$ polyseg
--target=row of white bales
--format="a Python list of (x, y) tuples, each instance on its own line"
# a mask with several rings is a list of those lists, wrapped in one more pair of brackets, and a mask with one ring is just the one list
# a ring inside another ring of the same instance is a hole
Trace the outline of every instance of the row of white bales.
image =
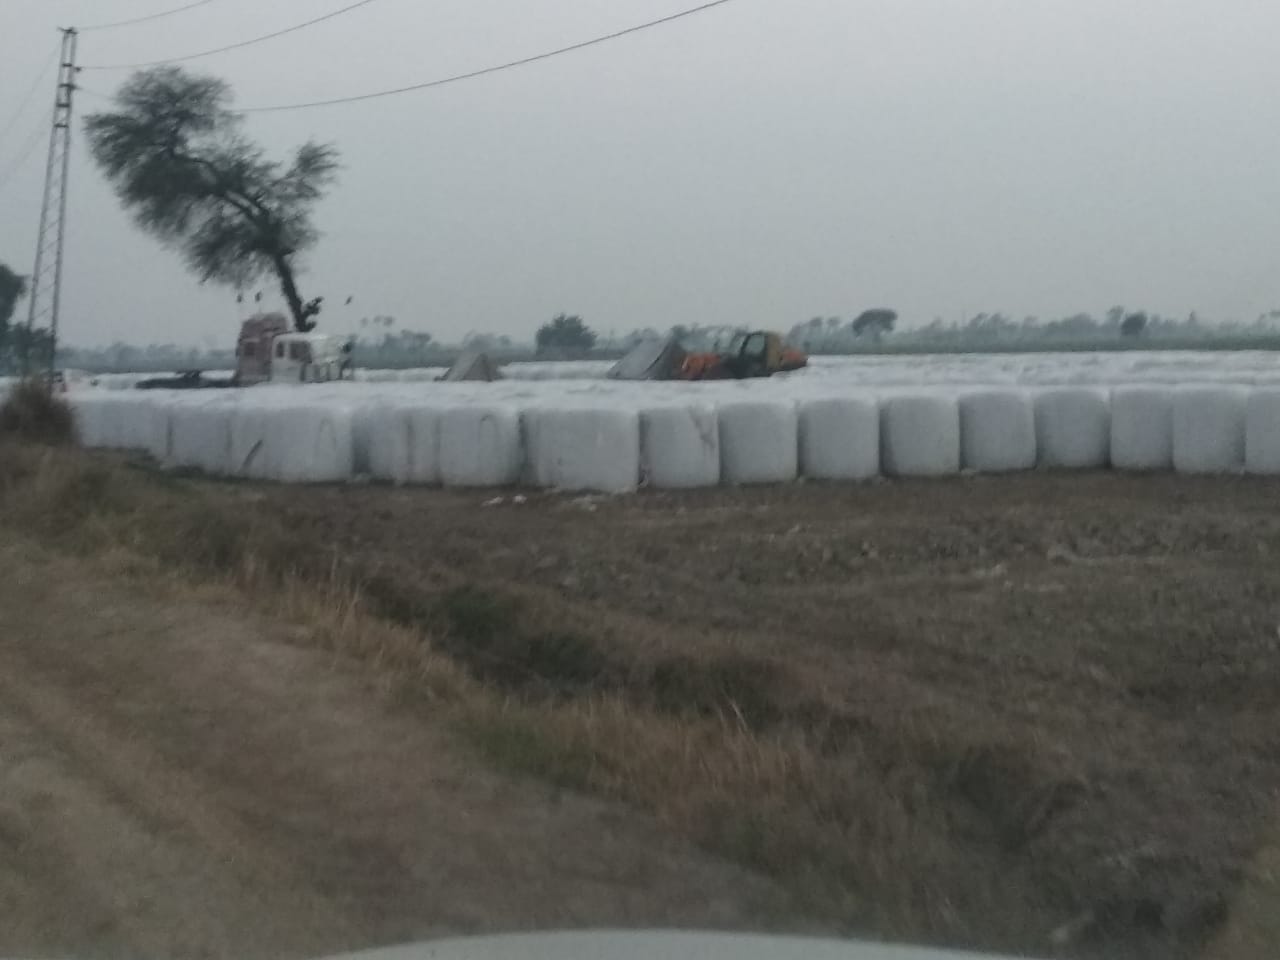
[(797, 477), (851, 481), (883, 475), (936, 477), (970, 471), (993, 472), (1056, 468), (1280, 474), (1280, 388), (1223, 385), (1183, 387), (1149, 385), (1028, 389), (1012, 387), (782, 397), (752, 390), (665, 395), (660, 384), (622, 398), (563, 395), (488, 398), (482, 390), (377, 396), (355, 390), (260, 389), (192, 392), (74, 391), (70, 394), (82, 443), (88, 447), (144, 451), (166, 466), (198, 469), (214, 475), (297, 483), (342, 482), (361, 475), (401, 484), (492, 488), (520, 484), (564, 490), (626, 492), (645, 486), (670, 489), (794, 481)]

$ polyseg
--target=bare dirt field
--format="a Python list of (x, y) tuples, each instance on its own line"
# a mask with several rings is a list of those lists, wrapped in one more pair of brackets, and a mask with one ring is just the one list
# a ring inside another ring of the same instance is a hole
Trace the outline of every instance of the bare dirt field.
[[(834, 931), (1051, 955), (1118, 957), (1275, 955), (1280, 793), (1280, 484), (1246, 479), (1043, 474), (833, 487), (815, 485), (607, 498), (356, 488), (291, 489), (165, 477), (111, 460), (48, 465), (28, 461), (0, 486), (0, 509), (54, 551), (140, 556), (197, 581), (216, 574), (257, 609), (272, 578), (344, 589), (357, 615), (390, 624), (459, 674), (453, 694), (408, 668), (406, 648), (353, 649), (208, 600), (216, 613), (194, 614), (160, 598), (94, 603), (95, 592), (137, 588), (114, 581), (80, 591), (78, 608), (43, 576), (0, 601), (4, 737), (33, 777), (94, 796), (55, 818), (17, 789), (17, 842), (91, 851), (62, 872), (42, 873), (57, 857), (18, 858), (0, 876), (7, 903), (85, 897), (62, 953), (98, 940), (164, 952), (175, 942), (148, 938), (178, 915), (217, 931), (222, 917), (257, 908), (265, 957), (450, 930), (645, 922)], [(114, 851), (93, 838), (107, 816), (127, 816), (142, 762), (162, 772)], [(218, 874), (227, 898), (195, 909), (180, 884), (157, 882), (190, 869)], [(133, 877), (140, 906), (122, 922), (112, 870)], [(394, 704), (362, 695), (362, 672), (393, 678)], [(45, 690), (71, 718), (53, 723), (37, 710)], [(307, 880), (296, 900), (277, 879), (286, 867)], [(608, 856), (597, 856), (610, 831), (623, 831)], [(0, 940), (10, 954), (42, 943)], [(69, 510), (90, 490), (98, 507)]]

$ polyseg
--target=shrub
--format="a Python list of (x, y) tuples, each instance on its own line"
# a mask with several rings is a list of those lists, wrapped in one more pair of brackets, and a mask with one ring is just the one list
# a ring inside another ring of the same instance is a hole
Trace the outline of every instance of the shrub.
[(53, 392), (47, 383), (35, 378), (21, 381), (11, 391), (0, 407), (0, 437), (10, 437), (25, 441), (56, 445), (68, 444), (74, 441), (75, 430), (73, 413), (67, 403)]

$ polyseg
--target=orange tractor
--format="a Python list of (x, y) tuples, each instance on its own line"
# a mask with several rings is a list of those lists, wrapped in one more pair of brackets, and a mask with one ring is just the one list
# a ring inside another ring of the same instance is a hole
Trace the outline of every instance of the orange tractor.
[(736, 333), (724, 352), (687, 352), (674, 338), (647, 341), (638, 345), (609, 372), (609, 378), (627, 380), (710, 380), (759, 378), (803, 368), (809, 362), (806, 354), (785, 344), (778, 333), (766, 331)]

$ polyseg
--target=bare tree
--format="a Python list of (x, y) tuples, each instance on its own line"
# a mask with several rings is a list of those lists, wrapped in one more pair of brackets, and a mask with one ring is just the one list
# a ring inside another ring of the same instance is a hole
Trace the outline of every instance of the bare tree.
[(312, 221), (312, 208), (334, 179), (339, 165), (335, 147), (310, 141), (299, 148), (287, 165), (266, 159), (264, 150), (241, 133), (241, 118), (230, 109), (230, 88), (219, 78), (192, 75), (172, 65), (135, 73), (117, 94), (115, 111), (92, 114), (85, 123), (94, 158), (139, 226), (163, 240), (179, 244), (188, 264), (202, 279), (244, 288), (265, 274), (275, 274), (298, 331), (313, 330), (322, 297), (304, 302), (297, 283), (297, 256), (315, 244), (319, 237)]

